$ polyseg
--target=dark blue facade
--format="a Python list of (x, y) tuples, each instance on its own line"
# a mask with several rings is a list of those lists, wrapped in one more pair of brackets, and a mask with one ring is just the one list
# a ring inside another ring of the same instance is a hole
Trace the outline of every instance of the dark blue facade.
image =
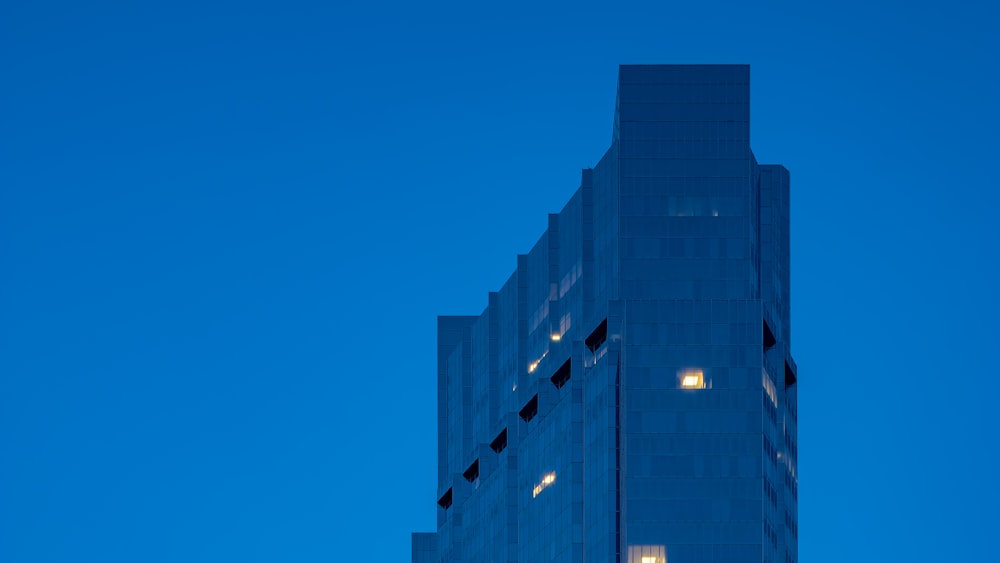
[(758, 165), (749, 146), (749, 66), (738, 65), (673, 66), (621, 66), (611, 148), (594, 168), (583, 171), (580, 187), (527, 255), (519, 256), (515, 272), (479, 315), (438, 319), (438, 532), (413, 534), (413, 562), (470, 562), (789, 563), (797, 561), (796, 366), (790, 355), (789, 250), (789, 174), (781, 165)]

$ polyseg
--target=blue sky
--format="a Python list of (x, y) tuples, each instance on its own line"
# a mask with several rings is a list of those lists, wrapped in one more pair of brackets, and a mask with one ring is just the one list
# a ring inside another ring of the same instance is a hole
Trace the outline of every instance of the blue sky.
[(800, 560), (809, 562), (982, 561), (994, 559), (1000, 488), (996, 476), (999, 329), (997, 133), (1000, 129), (997, 8), (985, 2), (692, 3), (315, 3), (5, 3), (0, 8), (0, 550), (4, 562), (407, 561), (411, 530), (433, 530), (435, 491), (435, 316), (479, 312), (534, 241), (609, 143), (618, 63), (750, 63), (752, 80), (751, 143), (759, 162), (784, 164), (792, 174), (792, 348), (800, 369)]

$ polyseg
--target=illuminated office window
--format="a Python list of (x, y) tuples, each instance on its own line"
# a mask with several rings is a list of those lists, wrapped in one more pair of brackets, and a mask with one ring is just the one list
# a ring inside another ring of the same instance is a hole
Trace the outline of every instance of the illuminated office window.
[(687, 389), (701, 389), (705, 388), (705, 384), (703, 371), (700, 369), (685, 369), (678, 372), (681, 387)]
[(667, 563), (666, 550), (664, 545), (634, 545), (628, 547), (628, 563)]

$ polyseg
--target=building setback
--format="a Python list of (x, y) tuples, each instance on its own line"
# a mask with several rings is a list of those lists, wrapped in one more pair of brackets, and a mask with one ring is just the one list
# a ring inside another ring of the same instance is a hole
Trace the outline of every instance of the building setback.
[(593, 169), (583, 170), (580, 186), (560, 213), (549, 215), (548, 228), (528, 254), (518, 256), (516, 270), (480, 315), (438, 318), (438, 453), (437, 532), (413, 534), (413, 563), (463, 562), (792, 563), (797, 561), (796, 366), (790, 354), (789, 173), (783, 166), (757, 164), (749, 143), (749, 67), (744, 65), (621, 65), (611, 147)]

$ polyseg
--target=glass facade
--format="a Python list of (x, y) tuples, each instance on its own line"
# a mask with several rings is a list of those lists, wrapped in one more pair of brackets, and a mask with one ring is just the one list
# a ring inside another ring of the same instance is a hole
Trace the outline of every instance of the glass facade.
[(595, 167), (583, 171), (580, 186), (560, 213), (550, 215), (547, 229), (479, 316), (440, 317), (438, 328), (438, 530), (413, 535), (413, 562), (476, 562), (789, 563), (797, 562), (797, 368), (790, 355), (789, 276), (789, 172), (780, 165), (758, 165), (749, 146), (749, 66), (740, 65), (621, 66), (611, 147)]

